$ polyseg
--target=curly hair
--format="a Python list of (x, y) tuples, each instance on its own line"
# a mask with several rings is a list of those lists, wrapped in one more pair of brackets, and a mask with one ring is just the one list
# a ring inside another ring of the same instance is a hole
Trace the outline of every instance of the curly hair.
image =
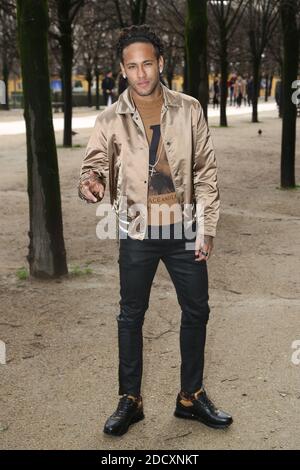
[(119, 58), (123, 63), (123, 49), (129, 45), (136, 42), (142, 42), (151, 43), (154, 47), (157, 59), (164, 54), (164, 47), (162, 41), (150, 27), (148, 24), (144, 24), (142, 25), (133, 25), (129, 27), (123, 28), (119, 36), (116, 46), (117, 52)]

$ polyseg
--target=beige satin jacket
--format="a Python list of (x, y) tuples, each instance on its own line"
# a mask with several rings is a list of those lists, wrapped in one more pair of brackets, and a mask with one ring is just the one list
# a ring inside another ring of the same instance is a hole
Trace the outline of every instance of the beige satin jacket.
[[(161, 113), (161, 136), (164, 143), (178, 201), (182, 208), (187, 204), (195, 206), (196, 202), (204, 206), (204, 233), (215, 237), (219, 213), (220, 198), (217, 180), (217, 167), (215, 153), (212, 141), (202, 108), (198, 100), (185, 94), (171, 90), (161, 83), (164, 101)], [(96, 172), (105, 186), (109, 180), (110, 201), (118, 215), (120, 196), (126, 197), (129, 210), (127, 214), (128, 219), (136, 217), (130, 215), (130, 207), (138, 203), (147, 207), (148, 183), (149, 146), (142, 121), (138, 111), (135, 107), (128, 88), (119, 96), (119, 100), (107, 108), (98, 115), (92, 134), (89, 140), (80, 170), (79, 183), (91, 169)], [(144, 230), (134, 238), (143, 239), (145, 235)]]

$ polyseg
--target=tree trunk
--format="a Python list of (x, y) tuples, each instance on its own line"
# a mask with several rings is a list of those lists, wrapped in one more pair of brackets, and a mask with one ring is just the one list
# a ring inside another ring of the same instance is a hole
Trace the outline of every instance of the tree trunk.
[(60, 67), (59, 74), (61, 82), (61, 99), (60, 101), (64, 103), (64, 84), (63, 71), (62, 67)]
[(5, 85), (5, 103), (6, 104), (2, 105), (2, 109), (7, 110), (9, 110), (9, 95), (8, 91), (9, 79), (9, 72), (7, 64), (5, 60), (3, 60), (3, 66), (2, 70), (3, 76), (3, 81)]
[(207, 118), (208, 92), (207, 48), (207, 4), (206, 0), (188, 0), (187, 3), (188, 8), (187, 12), (185, 30), (186, 49), (187, 53), (188, 77), (188, 85), (189, 94), (199, 100), (202, 106), (206, 120)]
[(71, 39), (71, 37), (66, 37), (62, 42), (62, 60), (63, 72), (64, 94), (64, 132), (63, 143), (64, 147), (72, 147), (72, 72), (73, 50)]
[(273, 81), (274, 78), (273, 75), (271, 75), (269, 81), (268, 96), (269, 97), (270, 97), (272, 93)]
[[(280, 96), (279, 113), (279, 117), (282, 118), (283, 114), (283, 77), (282, 79), (283, 75), (283, 72), (281, 74), (281, 79)], [(282, 69), (283, 70), (283, 66)]]
[(145, 23), (146, 21), (147, 4), (147, 0), (134, 0), (136, 1), (132, 2), (131, 9), (131, 16), (132, 24), (135, 25), (141, 25)]
[(46, 0), (17, 0), (18, 33), (22, 73), (24, 101), (24, 114), (26, 125), (29, 211), (30, 221), (29, 235), (30, 241), (27, 259), (30, 267), (30, 274), (35, 277), (46, 278), (56, 277), (67, 273), (66, 253), (64, 244), (58, 166), (54, 130), (53, 128), (48, 63), (47, 37), (48, 29), (48, 9)]
[(99, 89), (99, 73), (98, 69), (95, 70), (96, 84), (96, 110), (97, 110), (101, 109), (99, 107), (100, 102)]
[(269, 92), (269, 75), (267, 74), (265, 78), (265, 102), (268, 102)]
[(172, 89), (172, 83), (174, 75), (174, 73), (173, 68), (169, 67), (171, 68), (167, 68), (167, 70), (166, 75), (169, 89)]
[(223, 43), (223, 49), (220, 63), (221, 71), (221, 89), (220, 112), (220, 126), (227, 127), (227, 117), (226, 113), (227, 101), (228, 86), (227, 88), (228, 74), (228, 70), (227, 49), (227, 45)]
[(297, 22), (296, 18), (297, 10), (297, 6), (295, 2), (291, 2), (287, 0), (281, 0), (281, 16), (283, 32), (284, 59), (283, 64), (283, 109), (281, 160), (281, 186), (285, 188), (290, 187), (295, 187), (295, 157), (296, 129), (297, 109), (291, 98), (293, 81), (297, 80), (299, 54), (299, 33), (297, 27)]
[(252, 62), (253, 69), (252, 74), (253, 72), (253, 91), (252, 110), (252, 122), (254, 123), (258, 123), (258, 100), (260, 92), (260, 62), (257, 58), (253, 59), (253, 64)]
[(72, 72), (73, 56), (72, 33), (72, 26), (69, 17), (69, 6), (68, 2), (58, 2), (58, 9), (59, 25), (61, 36), (60, 41), (62, 57), (62, 70), (64, 94), (64, 128), (63, 147), (72, 147)]
[(86, 79), (88, 83), (88, 107), (92, 107), (92, 74), (90, 69), (87, 70)]

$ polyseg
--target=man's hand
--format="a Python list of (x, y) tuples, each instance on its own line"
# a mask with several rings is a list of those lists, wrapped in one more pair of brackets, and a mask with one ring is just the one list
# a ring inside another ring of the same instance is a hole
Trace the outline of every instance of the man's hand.
[(80, 195), (85, 201), (89, 203), (93, 203), (100, 202), (104, 196), (105, 187), (99, 180), (98, 175), (91, 170), (89, 176), (82, 181), (79, 186), (79, 191)]
[(208, 260), (213, 248), (213, 237), (208, 235), (204, 235), (204, 241), (203, 245), (197, 246), (197, 240), (196, 243), (195, 257), (197, 258), (194, 260), (198, 262), (204, 260)]

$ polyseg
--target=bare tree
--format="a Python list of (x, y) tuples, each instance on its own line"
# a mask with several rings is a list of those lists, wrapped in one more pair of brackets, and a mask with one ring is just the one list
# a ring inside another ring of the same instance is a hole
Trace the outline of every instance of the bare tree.
[(113, 68), (112, 64), (114, 61), (115, 51), (112, 51), (113, 45), (112, 37), (118, 28), (117, 22), (115, 21), (115, 17), (110, 14), (112, 5), (111, 0), (103, 0), (100, 2), (97, 0), (86, 0), (85, 6), (80, 15), (74, 29), (74, 48), (76, 60), (76, 64), (83, 65), (84, 71), (88, 85), (88, 105), (92, 106), (92, 97), (91, 92), (94, 76), (96, 79), (96, 109), (99, 109), (99, 84), (100, 72), (102, 67)]
[(221, 93), (220, 116), (220, 126), (227, 126), (227, 118), (226, 114), (227, 96), (228, 64), (228, 46), (236, 30), (247, 7), (249, 0), (209, 0), (209, 6), (214, 20), (211, 24), (212, 33), (216, 35), (217, 47), (217, 54), (220, 62), (221, 78)]
[(266, 47), (276, 28), (279, 18), (279, 0), (253, 0), (248, 3), (247, 13), (248, 25), (248, 32), (251, 56), (252, 64), (253, 85), (252, 114), (252, 122), (258, 122), (258, 112), (257, 108), (260, 89), (260, 71), (262, 58)]
[[(163, 40), (165, 52), (165, 64), (164, 71), (168, 84), (169, 88), (172, 88), (172, 83), (175, 73), (182, 73), (182, 68), (185, 52), (185, 20), (186, 0), (154, 0), (150, 5), (147, 23), (151, 24), (154, 29), (158, 29), (158, 33)], [(156, 27), (159, 20), (159, 29)]]
[(283, 67), (283, 44), (282, 29), (282, 25), (280, 21), (277, 24), (272, 36), (268, 42), (267, 46), (267, 50), (268, 54), (272, 56), (274, 60), (277, 65), (281, 75)]
[(74, 22), (81, 8), (83, 7), (85, 0), (52, 0), (50, 1), (52, 20), (52, 27), (50, 31), (51, 36), (59, 42), (61, 53), (61, 58), (63, 85), (64, 115), (64, 128), (63, 145), (66, 147), (72, 147), (72, 76), (73, 56), (74, 52), (73, 47), (73, 32)]
[(181, 72), (181, 65), (184, 51), (184, 47), (181, 43), (180, 38), (175, 34), (167, 34), (162, 38), (164, 39), (165, 57), (165, 74), (168, 84), (169, 88), (172, 89), (172, 82), (177, 70)]
[(4, 2), (0, 4), (0, 61), (3, 80), (5, 84), (5, 104), (2, 105), (2, 108), (8, 110), (9, 108), (9, 95), (8, 90), (9, 78), (18, 55), (16, 44), (17, 39), (16, 36), (16, 10), (15, 5), (9, 2)]
[(189, 94), (193, 96), (199, 100), (203, 108), (206, 119), (207, 117), (208, 93), (208, 80), (207, 57), (207, 29), (208, 25), (207, 14), (207, 4), (206, 0), (187, 0), (187, 4), (186, 27), (185, 31), (186, 35), (186, 49), (188, 72), (188, 88)]
[(1, 0), (0, 3), (0, 10), (1, 10), (6, 14), (10, 15), (15, 14), (16, 6), (16, 1), (14, 0)]
[(146, 22), (146, 18), (148, 2), (147, 0), (113, 0), (115, 5), (116, 12), (120, 28), (123, 28), (132, 24), (137, 25), (143, 24)]
[(17, 0), (18, 34), (22, 71), (24, 102), (24, 114), (26, 125), (28, 186), (30, 224), (29, 236), (30, 240), (28, 259), (31, 276), (46, 278), (56, 277), (67, 273), (66, 254), (64, 245), (58, 165), (52, 117), (48, 63), (47, 39), (48, 31), (48, 13), (46, 0)]

